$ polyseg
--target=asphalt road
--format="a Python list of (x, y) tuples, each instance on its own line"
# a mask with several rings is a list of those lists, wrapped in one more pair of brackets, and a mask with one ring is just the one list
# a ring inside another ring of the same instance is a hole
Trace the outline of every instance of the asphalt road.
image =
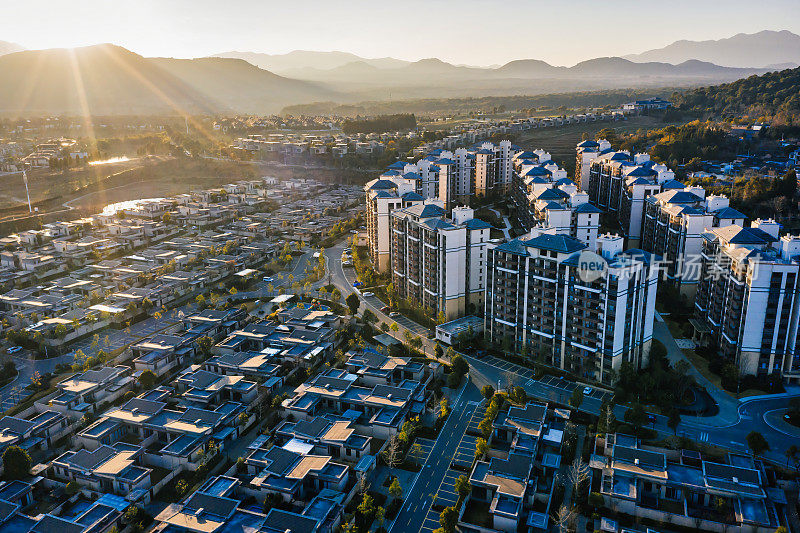
[(432, 508), (438, 496), (442, 505), (447, 505), (452, 497), (452, 492), (443, 485), (451, 485), (455, 474), (450, 467), (452, 461), (466, 432), (474, 411), (478, 409), (482, 398), (476, 385), (469, 380), (463, 387), (456, 399), (451, 401), (451, 413), (440, 431), (439, 436), (432, 446), (422, 467), (411, 486), (405, 491), (404, 504), (389, 531), (396, 533), (431, 531), (439, 526), (438, 522), (439, 510)]

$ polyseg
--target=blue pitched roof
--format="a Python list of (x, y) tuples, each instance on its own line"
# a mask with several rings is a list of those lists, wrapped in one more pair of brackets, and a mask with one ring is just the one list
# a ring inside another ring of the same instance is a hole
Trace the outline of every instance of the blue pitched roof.
[(407, 192), (402, 195), (402, 200), (407, 201), (423, 201), (424, 199), (423, 197), (415, 192)]
[(446, 211), (437, 205), (433, 204), (419, 204), (408, 207), (403, 210), (405, 212), (421, 218), (440, 217), (445, 215)]
[(489, 229), (492, 228), (492, 225), (482, 220), (472, 218), (463, 225), (469, 230)]
[(402, 170), (405, 168), (405, 163), (401, 161), (397, 161), (388, 166), (389, 169)]
[(548, 176), (552, 175), (552, 172), (544, 167), (540, 166), (533, 166), (524, 173), (523, 176), (542, 176), (546, 175)]
[(559, 189), (552, 188), (548, 188), (543, 190), (536, 196), (537, 200), (558, 200), (570, 197), (567, 193)]
[(650, 168), (643, 166), (638, 166), (626, 174), (629, 177), (639, 177), (656, 176), (657, 172)]
[(712, 231), (721, 238), (733, 244), (767, 244), (778, 241), (775, 237), (758, 228), (747, 228), (737, 225), (731, 225), (724, 228), (716, 228)]
[(725, 207), (717, 210), (713, 212), (714, 216), (718, 218), (744, 218), (742, 219), (748, 218), (744, 214), (733, 208), (729, 207)]
[(456, 164), (454, 163), (456, 162), (451, 159), (447, 158), (446, 158), (442, 158), (438, 160), (437, 159), (437, 164), (446, 165)]
[(659, 197), (671, 203), (694, 203), (702, 200), (702, 198), (695, 194), (684, 190), (671, 190), (658, 194)]
[(542, 234), (524, 242), (526, 246), (563, 253), (572, 253), (585, 249), (586, 245), (574, 238), (569, 236), (561, 235)]
[(663, 183), (662, 186), (662, 190), (673, 189), (682, 189), (686, 186), (684, 184), (677, 180), (671, 179), (673, 180), (668, 180)]
[(390, 177), (402, 175), (396, 170), (391, 169), (386, 171), (381, 175), (384, 176), (390, 176)]
[(512, 239), (501, 244), (497, 246), (497, 250), (505, 252), (523, 255), (527, 255), (527, 250), (523, 242), (518, 239)]
[(602, 214), (603, 210), (597, 207), (592, 204), (587, 202), (588, 203), (581, 204), (574, 209), (574, 213), (597, 213)]
[(599, 143), (595, 141), (590, 140), (586, 140), (578, 144), (577, 147), (582, 148), (595, 147), (599, 147)]
[(369, 188), (369, 190), (392, 189), (397, 188), (397, 184), (396, 184), (390, 180), (386, 180), (378, 179)]
[(414, 172), (408, 172), (404, 174), (401, 176), (405, 179), (410, 179), (417, 180), (422, 179), (420, 175)]

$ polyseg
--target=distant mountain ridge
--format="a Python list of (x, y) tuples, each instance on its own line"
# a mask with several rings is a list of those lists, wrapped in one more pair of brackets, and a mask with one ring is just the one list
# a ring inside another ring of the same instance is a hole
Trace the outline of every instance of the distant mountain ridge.
[(800, 36), (787, 30), (779, 31), (764, 30), (753, 34), (741, 33), (725, 39), (700, 41), (680, 40), (662, 48), (650, 50), (639, 54), (626, 55), (622, 57), (636, 62), (663, 62), (677, 64), (689, 60), (698, 60), (714, 63), (721, 66), (759, 68), (780, 66), (784, 68), (796, 66), (800, 63)]
[(334, 51), (311, 51), (297, 50), (284, 54), (272, 54), (252, 52), (243, 52), (233, 51), (216, 54), (212, 57), (217, 57), (243, 59), (254, 65), (266, 70), (281, 74), (303, 69), (315, 69), (326, 70), (340, 67), (353, 62), (361, 62), (377, 68), (399, 68), (410, 62), (389, 57), (371, 59), (362, 57), (348, 52)]
[(188, 59), (145, 58), (116, 45), (105, 44), (73, 49), (59, 49), (24, 51), (0, 56), (0, 113), (29, 114), (104, 114), (276, 112), (286, 105), (300, 101), (310, 102), (340, 97), (336, 92), (313, 83), (285, 78), (263, 70), (242, 60), (212, 58)]
[(0, 56), (21, 51), (26, 50), (22, 46), (16, 43), (5, 41), (0, 41)]

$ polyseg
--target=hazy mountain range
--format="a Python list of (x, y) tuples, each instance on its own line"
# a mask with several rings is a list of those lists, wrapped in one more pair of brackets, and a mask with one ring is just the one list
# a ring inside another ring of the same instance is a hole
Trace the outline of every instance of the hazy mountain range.
[(23, 47), (15, 43), (6, 41), (0, 41), (0, 56), (7, 54), (22, 51), (25, 49)]
[(189, 59), (145, 58), (116, 45), (104, 44), (76, 49), (57, 49), (19, 52), (0, 56), (0, 113), (26, 115), (49, 114), (81, 114), (87, 112), (98, 115), (111, 114), (252, 112), (279, 109), (283, 106), (300, 101), (315, 101), (338, 98), (333, 89), (319, 87), (313, 83), (285, 78), (254, 66), (242, 60), (213, 58)]
[(765, 30), (754, 34), (741, 33), (728, 38), (718, 40), (696, 41), (681, 40), (659, 49), (650, 50), (642, 53), (623, 56), (624, 58), (637, 62), (660, 62), (677, 63), (692, 59), (710, 62), (720, 65), (735, 67), (762, 67), (776, 69), (797, 67), (800, 62), (800, 36), (786, 30), (780, 31)]
[[(604, 89), (694, 86), (728, 82), (772, 69), (764, 68), (721, 66), (712, 62), (674, 56), (676, 63), (665, 61), (634, 61), (618, 57), (594, 58), (570, 67), (554, 66), (538, 59), (522, 59), (491, 68), (454, 65), (435, 58), (411, 62), (390, 58), (369, 59), (343, 52), (318, 52), (298, 51), (283, 55), (231, 52), (212, 57), (192, 59), (146, 58), (115, 45), (105, 44), (74, 49), (26, 50), (0, 54), (0, 113), (5, 115), (66, 114), (135, 114), (172, 112), (209, 113), (275, 113), (287, 105), (317, 102), (353, 103), (368, 100), (386, 100), (546, 94)], [(761, 51), (750, 59), (761, 66), (790, 61), (786, 49), (774, 50), (769, 46), (756, 46), (756, 41), (774, 42), (775, 37), (800, 40), (790, 32), (762, 32), (748, 36), (735, 36), (725, 42), (749, 38), (751, 49)], [(0, 50), (15, 50), (15, 44), (0, 42)], [(694, 45), (719, 47), (720, 40)]]

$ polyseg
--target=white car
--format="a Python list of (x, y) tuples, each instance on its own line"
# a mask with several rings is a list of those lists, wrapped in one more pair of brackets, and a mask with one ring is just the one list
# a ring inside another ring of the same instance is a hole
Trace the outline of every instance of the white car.
[(583, 392), (584, 395), (590, 395), (593, 390), (592, 388), (587, 386), (587, 387), (584, 388), (582, 392)]
[(374, 293), (370, 291), (366, 291), (361, 294), (365, 297), (369, 297), (374, 296)]
[(392, 311), (394, 312), (390, 312), (388, 316), (393, 318), (396, 317), (400, 316), (400, 313), (396, 311)]

